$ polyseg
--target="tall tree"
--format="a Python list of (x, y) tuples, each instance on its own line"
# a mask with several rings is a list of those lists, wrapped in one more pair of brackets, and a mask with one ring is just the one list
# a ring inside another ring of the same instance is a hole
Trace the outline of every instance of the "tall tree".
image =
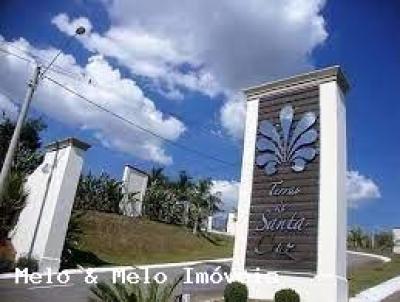
[(210, 215), (220, 210), (220, 206), (222, 201), (219, 195), (212, 193), (212, 181), (209, 179), (202, 179), (197, 182), (191, 196), (190, 201), (190, 211), (193, 229), (193, 234), (197, 233), (202, 222)]
[[(13, 163), (13, 169), (24, 174), (31, 174), (42, 161), (42, 156), (38, 151), (42, 144), (40, 133), (48, 127), (46, 125), (41, 118), (31, 118), (25, 122), (22, 128), (17, 151)], [(4, 114), (3, 115), (0, 120), (0, 164), (2, 167), (15, 127), (16, 123)]]
[(164, 173), (164, 168), (157, 168), (153, 167), (149, 175), (148, 186), (150, 186), (155, 183), (164, 184), (168, 183), (168, 178)]

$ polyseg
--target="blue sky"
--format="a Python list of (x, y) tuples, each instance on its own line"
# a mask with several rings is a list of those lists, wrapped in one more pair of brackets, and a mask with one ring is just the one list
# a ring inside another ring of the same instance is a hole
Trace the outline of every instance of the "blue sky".
[[(179, 144), (220, 159), (223, 163), (202, 157), (160, 140), (96, 110), (47, 81), (41, 82), (31, 114), (44, 116), (49, 126), (44, 138), (46, 142), (70, 136), (79, 137), (92, 145), (85, 159), (85, 170), (106, 171), (117, 177), (121, 177), (123, 165), (127, 163), (146, 169), (163, 165), (171, 176), (184, 168), (196, 177), (212, 177), (228, 204), (234, 204), (240, 175), (241, 135), (244, 122), (243, 100), (237, 93), (241, 88), (315, 68), (340, 64), (349, 78), (352, 88), (347, 96), (349, 164), (349, 188), (352, 206), (349, 211), (349, 222), (375, 228), (399, 225), (400, 207), (397, 203), (397, 187), (400, 182), (397, 122), (400, 118), (398, 83), (400, 76), (400, 37), (396, 29), (400, 27), (398, 16), (400, 4), (390, 0), (383, 5), (377, 1), (330, 1), (314, 0), (260, 1), (193, 1), (181, 6), (179, 1), (104, 1), (98, 0), (38, 1), (33, 8), (31, 2), (18, 0), (0, 2), (0, 47), (23, 57), (37, 56), (42, 61), (51, 59), (77, 24), (86, 25), (88, 32), (85, 37), (72, 40), (57, 62), (65, 75), (51, 71), (48, 75), (94, 101)], [(0, 108), (14, 116), (25, 88), (24, 84), (33, 66), (14, 56), (0, 53)]]

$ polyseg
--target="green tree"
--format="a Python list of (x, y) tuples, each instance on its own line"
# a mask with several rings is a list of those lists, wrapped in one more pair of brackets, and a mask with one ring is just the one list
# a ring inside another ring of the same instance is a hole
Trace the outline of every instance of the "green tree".
[(157, 168), (153, 167), (149, 175), (148, 184), (148, 186), (150, 186), (155, 183), (162, 184), (166, 184), (169, 182), (168, 178), (164, 173), (164, 169), (162, 168)]
[(385, 250), (387, 249), (391, 250), (392, 249), (394, 244), (393, 240), (393, 236), (392, 232), (387, 231), (383, 231), (376, 234), (375, 235), (375, 239), (376, 247), (381, 250)]
[(3, 245), (8, 238), (8, 235), (11, 230), (13, 230), (18, 220), (19, 215), (25, 205), (27, 195), (24, 189), (25, 177), (23, 173), (16, 171), (11, 171), (5, 183), (3, 192), (0, 196), (0, 245)]
[(119, 214), (120, 210), (119, 205), (123, 197), (122, 187), (124, 182), (112, 178), (109, 174), (103, 172), (98, 177), (89, 172), (87, 175), (82, 175), (79, 182), (75, 198), (74, 209), (79, 210), (94, 210)]
[(352, 248), (358, 249), (359, 248), (365, 248), (367, 247), (368, 237), (364, 232), (361, 227), (355, 227), (351, 229), (348, 234), (348, 245)]
[[(29, 174), (33, 172), (42, 161), (43, 157), (38, 151), (42, 145), (42, 142), (39, 134), (48, 127), (46, 125), (41, 118), (37, 118), (27, 119), (22, 128), (17, 150), (13, 163), (13, 170), (16, 170), (25, 174)], [(2, 165), (4, 161), (8, 148), (9, 144), (15, 128), (15, 122), (3, 114), (2, 118), (0, 120), (0, 165)]]
[(219, 194), (212, 193), (212, 181), (209, 179), (201, 179), (195, 184), (194, 188), (190, 197), (190, 208), (191, 222), (193, 230), (193, 234), (196, 234), (200, 228), (199, 227), (208, 216), (220, 210), (220, 206), (222, 202)]
[[(210, 179), (201, 179), (196, 182), (193, 179), (187, 172), (181, 171), (176, 180), (171, 180), (163, 173), (163, 169), (157, 169), (153, 168), (150, 174), (148, 187), (144, 199), (145, 213), (149, 218), (163, 222), (175, 224), (184, 224), (193, 228), (193, 233), (197, 233), (207, 216), (212, 214), (220, 210), (221, 201), (220, 194), (212, 194), (212, 183)], [(188, 214), (185, 210), (187, 204), (189, 209)]]
[(150, 173), (148, 185), (144, 199), (144, 203), (145, 213), (150, 219), (157, 220), (162, 222), (178, 224), (179, 222), (179, 215), (177, 215), (177, 197), (176, 184), (169, 179), (164, 173), (162, 168), (153, 168)]

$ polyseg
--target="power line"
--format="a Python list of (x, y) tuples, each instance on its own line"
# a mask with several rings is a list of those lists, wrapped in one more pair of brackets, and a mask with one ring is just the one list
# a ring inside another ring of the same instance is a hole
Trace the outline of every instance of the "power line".
[(219, 158), (200, 151), (174, 141), (167, 138), (146, 128), (141, 126), (134, 122), (106, 108), (93, 101), (61, 83), (47, 76), (45, 76), (46, 79), (61, 87), (67, 91), (71, 93), (101, 110), (108, 113), (117, 118), (134, 127), (152, 135), (172, 145), (180, 148), (184, 150), (205, 158), (230, 166), (237, 167), (236, 163), (231, 163)]
[[(8, 48), (12, 48), (21, 52), (28, 56), (28, 57), (24, 56), (24, 57), (14, 52), (11, 52), (7, 49), (0, 47), (0, 51), (2, 51), (8, 54), (30, 62), (31, 63), (36, 63), (40, 58), (40, 62), (45, 64), (49, 64), (51, 61), (43, 56), (44, 55), (34, 54), (17, 46), (3, 43), (0, 44), (2, 44)], [(85, 75), (67, 70), (67, 69), (53, 62), (52, 66), (48, 69), (56, 73), (58, 73), (66, 76), (77, 81), (81, 82)]]
[[(12, 102), (14, 105), (18, 105), (14, 103), (17, 98), (16, 96), (11, 94), (10, 92), (6, 90), (1, 87), (0, 88), (0, 92), (4, 95), (8, 97)], [(12, 101), (13, 100), (15, 101)]]
[[(53, 66), (47, 69), (57, 73), (63, 75), (80, 83), (82, 83), (82, 79), (84, 78), (84, 75), (78, 74), (82, 77), (78, 78), (73, 76), (73, 73), (63, 68), (58, 65), (54, 64)], [(166, 111), (162, 112), (171, 116), (189, 124), (192, 123), (192, 126), (197, 123), (181, 117), (180, 115), (171, 111)], [(28, 62), (32, 64), (34, 63), (34, 58), (30, 60), (15, 53), (7, 50), (0, 47), (0, 51), (2, 51), (8, 54), (16, 57)], [(86, 84), (92, 86), (107, 92), (110, 92), (110, 90), (102, 86), (95, 83), (89, 78), (89, 82)], [(203, 126), (196, 129), (204, 134), (209, 135), (208, 131), (204, 130)], [(24, 52), (22, 49), (13, 46), (14, 48)], [(45, 62), (51, 62), (48, 60), (44, 60), (42, 56), (41, 59)], [(218, 137), (224, 142), (225, 142), (222, 137)], [(59, 70), (54, 69), (53, 67), (57, 67)], [(26, 54), (30, 54), (26, 51), (25, 52)], [(116, 92), (111, 92), (114, 93)]]
[(29, 58), (19, 55), (9, 51), (6, 49), (0, 47), (0, 51), (1, 51), (9, 55), (11, 55), (25, 61), (29, 63), (34, 63), (34, 61)]

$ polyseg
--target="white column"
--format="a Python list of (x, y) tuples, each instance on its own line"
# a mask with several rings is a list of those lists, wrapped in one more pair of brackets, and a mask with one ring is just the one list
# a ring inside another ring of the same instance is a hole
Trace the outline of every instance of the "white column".
[(235, 213), (230, 213), (228, 214), (227, 225), (227, 233), (230, 235), (235, 236), (235, 232), (237, 219), (237, 214)]
[(144, 196), (146, 192), (148, 180), (148, 175), (144, 172), (134, 167), (128, 165), (124, 167), (123, 180), (123, 191), (124, 197), (120, 204), (120, 209), (123, 215), (128, 216), (137, 217), (142, 215), (142, 207)]
[(207, 223), (207, 232), (211, 232), (212, 231), (213, 221), (213, 216), (208, 216)]
[(233, 278), (240, 280), (243, 278), (246, 253), (247, 243), (247, 236), (252, 189), (255, 154), (255, 148), (257, 128), (258, 118), (259, 99), (255, 99), (247, 102), (246, 121), (244, 139), (244, 144), (242, 160), (242, 170), (240, 187), (239, 192), (238, 217), (236, 224), (236, 228), (232, 269), (232, 274)]
[(13, 243), (17, 253), (17, 257), (26, 256), (30, 254), (35, 259), (39, 260), (39, 271), (45, 271), (48, 267), (54, 271), (58, 271), (67, 228), (83, 163), (83, 157), (84, 151), (88, 149), (89, 145), (75, 139), (67, 139), (49, 145), (43, 162), (28, 179), (26, 187), (29, 193), (26, 206), (22, 212), (12, 238)]
[(395, 228), (392, 230), (393, 236), (393, 253), (396, 254), (400, 254), (400, 228)]
[(321, 289), (321, 298), (325, 301), (347, 301), (346, 256), (347, 211), (346, 190), (346, 171), (347, 167), (346, 156), (346, 113), (344, 99), (342, 92), (336, 81), (331, 81), (320, 85), (320, 188), (318, 249), (318, 255), (317, 278), (320, 283)]

